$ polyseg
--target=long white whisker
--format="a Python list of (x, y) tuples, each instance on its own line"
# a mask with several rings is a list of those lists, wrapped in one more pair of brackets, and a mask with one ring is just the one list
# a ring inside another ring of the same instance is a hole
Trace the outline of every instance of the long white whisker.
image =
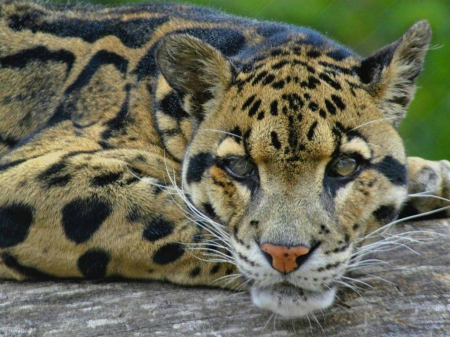
[(204, 129), (200, 131), (203, 132), (214, 132), (226, 134), (231, 136), (234, 137), (241, 139), (243, 139), (243, 137), (230, 132), (225, 131), (221, 130), (211, 129)]
[(449, 202), (450, 204), (450, 199), (434, 195), (425, 194), (421, 194), (417, 193), (419, 194), (412, 194), (408, 195), (408, 197), (419, 198), (432, 198)]
[(347, 132), (350, 132), (356, 130), (360, 128), (376, 122), (382, 122), (390, 120), (394, 120), (396, 118), (386, 117), (384, 118), (377, 119), (370, 121), (369, 121), (358, 126), (354, 128)]
[(367, 235), (360, 239), (356, 240), (356, 244), (360, 242), (376, 235), (379, 235), (379, 233), (385, 231), (394, 225), (400, 223), (410, 220), (437, 213), (447, 209), (450, 209), (450, 205), (448, 206), (442, 207), (435, 210), (430, 211), (419, 214), (392, 221), (392, 222), (373, 231)]

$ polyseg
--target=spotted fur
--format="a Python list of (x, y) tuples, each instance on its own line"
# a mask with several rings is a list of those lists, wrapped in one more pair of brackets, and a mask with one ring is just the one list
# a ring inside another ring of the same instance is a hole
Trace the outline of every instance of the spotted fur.
[[(171, 4), (152, 4), (116, 7), (58, 6), (19, 0), (6, 0), (0, 6), (0, 277), (22, 280), (32, 278), (121, 278), (163, 280), (189, 285), (237, 286), (243, 281), (250, 285), (254, 304), (292, 318), (329, 306), (333, 301), (336, 283), (345, 273), (357, 241), (395, 218), (411, 194), (407, 214), (425, 212), (444, 206), (450, 195), (450, 166), (447, 161), (435, 162), (406, 157), (397, 129), (414, 94), (414, 82), (421, 69), (431, 34), (429, 24), (422, 20), (411, 27), (400, 39), (365, 59), (312, 30), (288, 25), (242, 19), (202, 8)], [(286, 274), (276, 270), (261, 249), (262, 244), (304, 248), (310, 252), (297, 262), (297, 269)], [(336, 162), (345, 158), (356, 163), (355, 170), (344, 176), (335, 175)], [(424, 192), (434, 197), (420, 198)]]

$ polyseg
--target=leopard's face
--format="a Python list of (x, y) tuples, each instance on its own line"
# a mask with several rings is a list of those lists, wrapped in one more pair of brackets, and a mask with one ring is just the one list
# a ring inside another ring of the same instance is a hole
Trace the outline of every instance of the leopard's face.
[[(357, 78), (335, 73), (328, 68), (312, 62), (307, 66), (292, 62), (294, 55), (287, 55), (284, 59), (265, 60), (263, 67), (253, 72), (237, 74), (235, 83), (246, 83), (230, 87), (217, 110), (209, 115), (201, 122), (185, 156), (183, 167), (184, 189), (195, 206), (228, 229), (233, 257), (243, 277), (251, 280), (253, 300), (260, 307), (267, 308), (286, 316), (301, 316), (306, 312), (331, 305), (334, 296), (336, 281), (342, 277), (351, 258), (354, 242), (368, 231), (384, 224), (395, 216), (406, 195), (406, 181), (405, 158), (402, 142), (393, 126), (381, 116), (372, 97), (365, 91), (357, 88), (361, 84)], [(306, 253), (300, 256), (297, 247), (304, 247)]]
[(429, 27), (424, 23), (417, 23), (398, 41), (364, 60), (333, 45), (302, 44), (302, 39), (264, 51), (264, 56), (238, 63), (228, 59), (215, 49), (187, 36), (167, 37), (156, 57), (162, 73), (172, 89), (176, 90), (193, 121), (192, 135), (184, 155), (182, 177), (184, 192), (193, 205), (211, 219), (212, 226), (224, 226), (225, 230), (213, 230), (221, 245), (228, 248), (239, 271), (252, 288), (252, 298), (256, 305), (287, 317), (298, 317), (328, 306), (333, 302), (336, 286), (347, 269), (355, 247), (366, 234), (394, 219), (407, 195), (406, 159), (402, 142), (396, 129), (414, 92), (413, 82), (423, 59), (424, 44), (429, 40)]

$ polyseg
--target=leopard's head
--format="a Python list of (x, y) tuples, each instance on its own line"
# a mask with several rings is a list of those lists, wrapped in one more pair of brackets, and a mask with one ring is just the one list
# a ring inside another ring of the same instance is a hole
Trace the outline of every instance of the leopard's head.
[(364, 59), (311, 31), (305, 31), (277, 46), (262, 43), (241, 54), (229, 59), (211, 46), (188, 35), (173, 35), (164, 39), (157, 52), (157, 64), (168, 86), (176, 92), (190, 120), (191, 138), (184, 152), (182, 178), (184, 192), (195, 207), (225, 228), (234, 262), (245, 279), (250, 280), (252, 297), (255, 304), (287, 317), (297, 317), (331, 305), (335, 296), (336, 285), (345, 273), (358, 240), (396, 217), (407, 194), (406, 156), (397, 129), (414, 94), (414, 82), (421, 69), (431, 34), (428, 22), (422, 21), (412, 26), (400, 39)]

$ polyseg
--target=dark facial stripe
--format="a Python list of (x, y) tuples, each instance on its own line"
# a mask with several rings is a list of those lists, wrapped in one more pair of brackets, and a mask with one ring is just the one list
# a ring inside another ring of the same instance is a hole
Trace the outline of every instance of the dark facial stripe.
[(318, 123), (316, 120), (311, 126), (308, 132), (307, 136), (308, 140), (310, 140), (311, 141), (314, 135), (315, 128), (317, 127)]
[(200, 182), (202, 178), (204, 172), (211, 166), (213, 162), (213, 156), (209, 153), (200, 153), (195, 155), (190, 159), (186, 178), (188, 183)]
[(375, 164), (374, 167), (377, 171), (384, 175), (389, 181), (395, 185), (399, 186), (407, 184), (407, 173), (405, 165), (401, 164), (401, 163), (391, 156), (387, 156), (380, 162)]
[(394, 205), (383, 205), (373, 212), (374, 217), (381, 223), (386, 223), (394, 219), (398, 212)]
[(278, 134), (274, 131), (272, 131), (271, 134), (271, 140), (272, 144), (276, 149), (280, 149), (281, 148), (281, 144), (278, 138)]

